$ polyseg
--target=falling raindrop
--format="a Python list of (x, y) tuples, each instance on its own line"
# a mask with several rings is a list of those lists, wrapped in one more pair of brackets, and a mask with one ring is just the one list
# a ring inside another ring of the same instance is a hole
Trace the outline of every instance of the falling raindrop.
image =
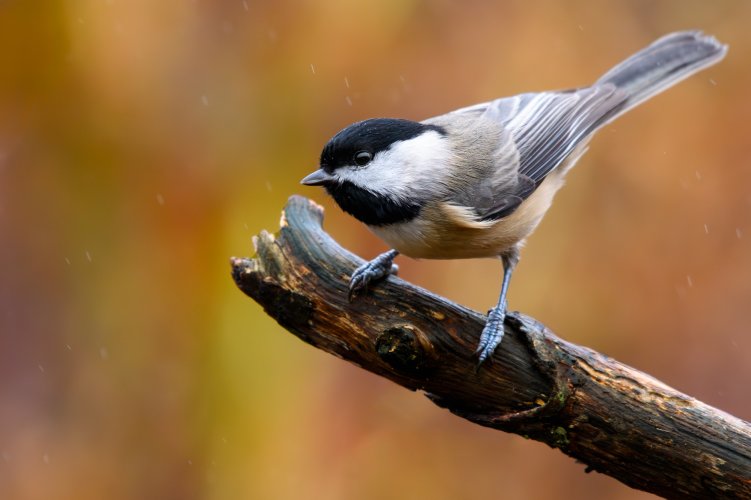
[(704, 228), (705, 234), (709, 234), (709, 228), (708, 224), (704, 224)]
[(316, 72), (316, 71), (314, 66), (311, 62), (310, 67), (311, 71), (315, 76)]
[(165, 201), (162, 195), (163, 194), (158, 193), (156, 196), (156, 199), (159, 205), (164, 205)]
[(209, 103), (207, 95), (203, 94), (201, 98), (202, 103), (204, 106), (208, 106), (209, 104)]
[(348, 105), (351, 106), (352, 106), (352, 101), (350, 97), (348, 96), (346, 96), (345, 99)]
[(92, 257), (89, 251), (87, 250), (85, 253), (86, 259), (90, 262), (92, 262)]
[(348, 77), (345, 77), (344, 80), (345, 85), (349, 90), (350, 86), (350, 85)]

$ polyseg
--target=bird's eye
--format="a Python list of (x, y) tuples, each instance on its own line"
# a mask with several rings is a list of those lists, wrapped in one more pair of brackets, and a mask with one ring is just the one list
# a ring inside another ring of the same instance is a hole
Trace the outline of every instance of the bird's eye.
[(372, 154), (367, 151), (360, 151), (355, 154), (353, 158), (354, 162), (357, 166), (364, 166), (368, 164), (372, 159)]

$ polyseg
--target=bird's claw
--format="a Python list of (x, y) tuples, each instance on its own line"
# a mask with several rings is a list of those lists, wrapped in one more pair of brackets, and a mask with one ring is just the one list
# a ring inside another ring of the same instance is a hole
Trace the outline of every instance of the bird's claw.
[(506, 309), (505, 304), (494, 308), (489, 311), (485, 327), (482, 332), (478, 346), (475, 354), (479, 354), (478, 367), (487, 359), (491, 356), (504, 337), (504, 322), (506, 315)]
[(356, 294), (365, 289), (372, 282), (386, 277), (390, 274), (397, 274), (398, 270), (398, 266), (393, 264), (393, 260), (398, 253), (393, 250), (380, 255), (374, 259), (360, 266), (352, 273), (349, 284), (348, 300), (352, 301)]

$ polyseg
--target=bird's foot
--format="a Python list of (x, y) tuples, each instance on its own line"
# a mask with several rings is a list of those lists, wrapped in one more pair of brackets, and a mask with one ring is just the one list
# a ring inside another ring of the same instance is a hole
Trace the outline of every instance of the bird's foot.
[(349, 300), (351, 301), (355, 295), (366, 288), (372, 282), (383, 278), (389, 275), (398, 273), (398, 267), (393, 262), (394, 258), (398, 255), (398, 251), (391, 250), (378, 256), (374, 259), (362, 265), (355, 270), (351, 276), (349, 284)]
[(502, 304), (495, 307), (489, 311), (486, 324), (482, 332), (476, 354), (479, 354), (478, 368), (484, 361), (490, 357), (501, 342), (504, 335), (504, 322), (506, 314), (506, 305)]

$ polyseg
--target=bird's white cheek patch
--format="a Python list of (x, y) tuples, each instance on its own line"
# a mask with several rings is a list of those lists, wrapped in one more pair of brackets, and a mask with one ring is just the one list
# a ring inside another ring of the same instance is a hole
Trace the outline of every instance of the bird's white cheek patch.
[(388, 150), (377, 153), (371, 163), (364, 168), (342, 169), (338, 176), (342, 179), (350, 181), (361, 187), (380, 194), (389, 195), (402, 200), (408, 200), (426, 190), (430, 190), (433, 183), (441, 178), (442, 165), (448, 165), (451, 160), (451, 151), (447, 140), (439, 132), (429, 131), (409, 140), (396, 142)]

